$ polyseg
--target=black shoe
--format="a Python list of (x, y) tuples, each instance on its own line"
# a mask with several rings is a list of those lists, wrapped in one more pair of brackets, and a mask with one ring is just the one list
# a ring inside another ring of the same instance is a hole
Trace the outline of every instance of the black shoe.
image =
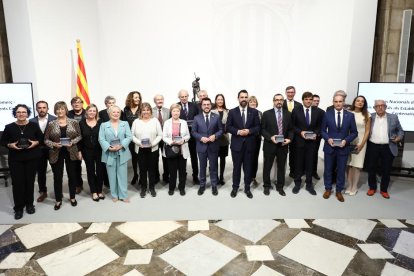
[(194, 185), (199, 185), (200, 183), (199, 179), (196, 175), (195, 177), (194, 175), (193, 180)]
[(198, 190), (198, 195), (203, 195), (204, 191), (205, 191), (205, 187), (200, 187)]
[(56, 202), (54, 206), (54, 210), (59, 210), (62, 204), (61, 200), (60, 202)]
[(212, 193), (215, 197), (216, 195), (217, 197), (218, 193), (217, 187), (212, 187)]
[(155, 189), (150, 189), (150, 193), (152, 197), (156, 197), (156, 193)]
[(33, 206), (28, 206), (30, 207), (26, 207), (26, 212), (29, 214), (34, 214), (35, 212), (35, 207)]
[(250, 190), (249, 190), (245, 192), (246, 196), (250, 199), (254, 198), (253, 197), (253, 195)]
[(321, 179), (319, 175), (315, 172), (314, 174), (313, 172), (313, 178), (318, 179), (316, 180), (320, 180)]
[(77, 202), (75, 198), (74, 201), (70, 200), (71, 206), (76, 207), (77, 206)]
[(180, 190), (180, 195), (183, 196), (186, 194), (185, 190), (183, 189), (184, 190)]
[(267, 197), (270, 193), (270, 189), (267, 187), (265, 187), (264, 189), (264, 193)]
[(102, 194), (98, 196), (100, 200), (104, 200), (105, 199), (105, 195)]
[(289, 177), (294, 178), (295, 177), (293, 172), (290, 172), (289, 175)]
[(252, 181), (252, 185), (257, 186), (259, 185), (257, 184), (259, 184), (255, 178), (253, 178)]
[(292, 191), (294, 194), (298, 194), (300, 189), (300, 185), (295, 185), (295, 186), (292, 190)]
[(277, 190), (281, 196), (286, 196), (285, 192), (284, 192), (283, 188), (281, 188), (277, 189)]
[(168, 193), (170, 196), (174, 195), (174, 190), (169, 190)]
[(317, 195), (317, 194), (313, 187), (306, 187), (306, 190), (312, 195)]
[(137, 183), (138, 179), (138, 175), (134, 175), (133, 179), (131, 181), (131, 185), (135, 185)]
[(140, 194), (141, 198), (145, 198), (146, 194), (146, 190), (145, 189), (141, 189), (141, 190)]
[(231, 192), (231, 194), (230, 194), (232, 198), (235, 198), (237, 195), (238, 190), (237, 189), (233, 189)]
[(17, 211), (15, 211), (15, 215), (14, 216), (15, 220), (18, 220), (22, 218), (23, 216), (23, 211), (21, 210)]

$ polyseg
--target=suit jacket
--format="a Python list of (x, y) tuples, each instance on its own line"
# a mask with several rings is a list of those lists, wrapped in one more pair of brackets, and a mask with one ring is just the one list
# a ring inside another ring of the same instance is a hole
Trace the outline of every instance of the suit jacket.
[[(323, 118), (321, 128), (321, 136), (325, 141), (324, 148), (324, 152), (329, 154), (334, 152), (335, 148), (340, 152), (340, 154), (348, 155), (351, 149), (348, 146), (358, 135), (354, 114), (348, 111), (343, 110), (343, 116), (340, 130), (338, 129), (335, 121), (336, 111), (335, 109), (331, 109), (326, 112)], [(346, 142), (346, 146), (342, 148), (338, 147), (331, 147), (327, 142), (329, 138), (345, 140)]]
[[(311, 118), (309, 127), (306, 123), (305, 113), (306, 107), (302, 106), (294, 109), (291, 114), (292, 122), (294, 129), (295, 137), (294, 142), (296, 146), (301, 147), (305, 146), (305, 142), (308, 142), (301, 135), (301, 131), (312, 131), (318, 136), (320, 135), (321, 125), (324, 114), (324, 111), (316, 107), (312, 106), (310, 108), (310, 113)], [(317, 142), (317, 140), (307, 140), (310, 141)]]
[[(223, 116), (221, 121), (223, 125), (223, 134), (220, 138), (219, 141), (220, 147), (228, 146), (230, 143), (230, 138), (226, 128), (226, 124), (228, 116), (229, 111), (230, 110), (226, 109), (224, 110), (223, 111)], [(212, 109), (211, 112), (219, 115), (219, 111), (216, 109)]]
[[(294, 101), (294, 106), (292, 110), (293, 112), (293, 109), (301, 107), (302, 105), (301, 103), (295, 100)], [(288, 110), (287, 101), (289, 100), (285, 99), (283, 103), (282, 108), (286, 110), (287, 112)]]
[[(209, 126), (207, 127), (205, 118), (204, 114), (199, 114), (195, 116), (192, 128), (192, 134), (196, 141), (196, 148), (197, 152), (204, 153), (208, 150), (214, 152), (218, 152), (220, 147), (219, 140), (223, 133), (223, 126), (221, 121), (220, 116), (212, 112), (210, 112), (209, 122)], [(214, 134), (216, 138), (215, 142), (204, 143), (200, 141), (202, 137), (208, 137)]]
[[(163, 125), (162, 123), (162, 127), (166, 121), (170, 118), (170, 112), (168, 108), (164, 107), (162, 107), (161, 110)], [(157, 107), (153, 107), (152, 110), (153, 117), (158, 119), (158, 109)]]
[[(50, 149), (49, 152), (49, 161), (52, 165), (57, 162), (59, 156), (60, 148), (53, 147), (53, 143), (59, 143), (61, 136), (61, 131), (57, 120), (52, 120), (54, 121), (49, 122), (48, 126), (45, 131), (44, 142)], [(79, 148), (78, 150), (77, 144), (82, 138), (80, 129), (79, 125), (77, 121), (73, 119), (67, 118), (67, 122), (66, 137), (71, 138), (72, 146), (67, 148), (70, 155), (70, 160), (78, 160), (78, 154)]]
[(277, 145), (270, 139), (275, 135), (284, 135), (284, 137), (292, 141), (294, 136), (293, 127), (291, 117), (291, 115), (287, 109), (282, 109), (282, 123), (283, 133), (279, 133), (275, 109), (273, 108), (268, 110), (263, 113), (261, 124), (261, 133), (264, 138), (263, 147), (263, 152), (269, 151), (273, 151)]
[[(231, 139), (231, 150), (237, 151), (241, 151), (244, 142), (245, 143), (248, 151), (254, 151), (256, 147), (256, 136), (260, 131), (260, 122), (258, 112), (256, 109), (251, 108), (247, 107), (246, 110), (247, 117), (245, 126), (243, 126), (239, 105), (229, 111), (226, 126), (227, 131), (232, 134)], [(249, 129), (249, 134), (246, 136), (240, 136), (237, 132), (242, 129)]]
[[(99, 142), (102, 148), (102, 159), (101, 161), (105, 163), (109, 166), (113, 166), (116, 161), (116, 158), (120, 157), (120, 164), (126, 163), (131, 158), (131, 154), (129, 148), (128, 148), (132, 138), (131, 130), (127, 121), (121, 121), (120, 119), (118, 126), (118, 130), (116, 135), (110, 121), (102, 123), (100, 127), (99, 136)], [(119, 151), (115, 152), (109, 151), (110, 143), (114, 138), (119, 138), (121, 143), (123, 147)]]
[(193, 120), (195, 116), (199, 113), (199, 110), (196, 104), (192, 102), (188, 102), (187, 105), (188, 109), (187, 112), (187, 117), (185, 114), (183, 106), (181, 102), (179, 102), (177, 103), (181, 106), (180, 119), (187, 121), (189, 120)]
[[(190, 138), (190, 132), (188, 128), (187, 122), (184, 120), (180, 119), (180, 134), (183, 140), (184, 140), (184, 144), (182, 145), (181, 146), (181, 152), (183, 156), (184, 160), (190, 157), (190, 154), (188, 145), (188, 141)], [(172, 117), (165, 122), (163, 130), (163, 140), (166, 144), (171, 145), (173, 141), (172, 138)], [(163, 150), (163, 155), (165, 158), (165, 154)]]
[[(402, 141), (403, 135), (404, 137), (404, 132), (398, 118), (398, 115), (394, 114), (386, 113), (387, 118), (388, 130), (388, 136), (390, 140), (392, 138), (391, 137), (395, 135), (399, 137)], [(390, 150), (394, 156), (398, 156), (398, 146), (397, 144), (393, 142), (389, 142), (389, 146)], [(371, 135), (373, 129), (377, 113), (372, 113), (371, 116)]]

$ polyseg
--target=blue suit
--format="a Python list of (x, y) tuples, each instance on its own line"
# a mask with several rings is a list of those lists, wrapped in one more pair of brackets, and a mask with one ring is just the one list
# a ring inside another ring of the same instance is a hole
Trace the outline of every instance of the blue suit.
[[(128, 122), (124, 121), (119, 121), (118, 129), (116, 135), (114, 129), (113, 129), (110, 121), (101, 124), (99, 134), (99, 142), (102, 148), (102, 162), (106, 163), (111, 193), (113, 198), (122, 199), (127, 199), (127, 163), (131, 158), (131, 154), (128, 147), (132, 139), (131, 131)], [(115, 138), (119, 138), (123, 148), (116, 152), (109, 151), (110, 143)]]
[[(243, 125), (240, 109), (239, 107), (234, 108), (229, 111), (226, 127), (227, 131), (232, 134), (231, 139), (231, 146), (233, 165), (233, 190), (238, 188), (240, 184), (241, 172), (241, 168), (243, 164), (245, 188), (245, 192), (250, 191), (250, 184), (252, 180), (252, 167), (253, 165), (252, 160), (256, 147), (256, 137), (260, 131), (260, 118), (259, 120), (258, 110), (246, 107), (246, 112), (247, 116), (245, 125)], [(246, 136), (239, 136), (238, 131), (243, 129), (249, 129), (249, 134)]]
[[(321, 130), (321, 135), (325, 142), (323, 150), (325, 154), (324, 159), (325, 168), (324, 175), (325, 190), (332, 190), (332, 176), (333, 166), (336, 160), (337, 168), (336, 192), (340, 192), (343, 190), (345, 181), (345, 171), (349, 153), (351, 149), (349, 145), (358, 135), (354, 114), (343, 109), (343, 115), (341, 121), (341, 125), (338, 130), (335, 119), (336, 113), (336, 109), (331, 109), (325, 113), (322, 121)], [(347, 144), (343, 147), (332, 147), (328, 142), (329, 138), (345, 140)]]
[[(218, 180), (218, 154), (220, 145), (219, 143), (219, 139), (223, 134), (223, 126), (221, 121), (220, 116), (214, 113), (210, 112), (209, 121), (209, 126), (207, 127), (204, 113), (197, 115), (194, 118), (192, 129), (192, 135), (196, 141), (196, 151), (197, 151), (200, 164), (199, 178), (201, 187), (205, 187), (206, 183), (206, 174), (207, 160), (209, 161), (210, 179), (212, 187), (216, 187)], [(215, 141), (206, 143), (201, 142), (201, 138), (210, 136), (215, 134)]]

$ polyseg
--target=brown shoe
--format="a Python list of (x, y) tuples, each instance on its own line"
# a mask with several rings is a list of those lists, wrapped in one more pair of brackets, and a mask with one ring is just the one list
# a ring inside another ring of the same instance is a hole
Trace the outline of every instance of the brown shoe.
[(336, 192), (336, 196), (337, 198), (340, 202), (344, 202), (344, 198), (341, 192)]
[(47, 192), (41, 192), (39, 197), (37, 198), (37, 202), (43, 202), (48, 195), (47, 196)]
[(77, 186), (75, 192), (77, 193), (75, 194), (80, 194), (82, 190), (82, 187)]
[(324, 195), (323, 193), (323, 198), (326, 199), (328, 199), (329, 198), (331, 194), (331, 190), (325, 190)]

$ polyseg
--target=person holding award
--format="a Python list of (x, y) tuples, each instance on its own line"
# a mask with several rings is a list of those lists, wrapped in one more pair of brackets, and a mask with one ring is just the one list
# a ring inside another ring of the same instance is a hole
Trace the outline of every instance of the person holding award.
[(50, 148), (49, 155), (49, 161), (51, 165), (53, 173), (55, 198), (56, 202), (54, 208), (55, 210), (59, 210), (62, 204), (63, 193), (62, 195), (63, 174), (64, 164), (66, 165), (66, 170), (68, 177), (68, 182), (71, 206), (77, 206), (77, 202), (75, 198), (76, 186), (76, 161), (80, 161), (81, 157), (77, 144), (82, 138), (79, 125), (75, 119), (71, 119), (67, 116), (68, 110), (66, 103), (61, 100), (54, 105), (54, 112), (57, 117), (57, 119), (49, 123), (45, 132), (44, 143)]
[(336, 179), (336, 197), (340, 202), (344, 202), (342, 191), (344, 187), (346, 165), (350, 148), (348, 146), (358, 135), (354, 114), (344, 109), (344, 105), (345, 97), (341, 95), (337, 95), (333, 97), (333, 105), (334, 107), (326, 112), (323, 118), (321, 128), (321, 135), (325, 142), (323, 150), (324, 152), (324, 163), (325, 167), (324, 176), (325, 191), (322, 198), (328, 199), (330, 197), (332, 190), (333, 176), (333, 166), (335, 163), (337, 168)]
[(131, 128), (132, 136), (132, 140), (135, 145), (135, 151), (138, 156), (138, 162), (140, 174), (140, 180), (141, 190), (140, 194), (141, 198), (145, 197), (147, 189), (148, 177), (149, 179), (149, 190), (152, 197), (156, 196), (155, 186), (156, 180), (156, 170), (159, 157), (159, 152), (158, 150), (159, 144), (162, 138), (162, 130), (160, 122), (152, 116), (152, 109), (150, 103), (143, 103), (141, 107), (141, 113), (140, 118), (134, 121)]
[(128, 162), (131, 158), (131, 154), (128, 147), (131, 142), (131, 131), (127, 121), (120, 120), (121, 114), (121, 110), (118, 106), (114, 105), (108, 108), (108, 112), (110, 119), (110, 121), (101, 124), (99, 132), (99, 142), (102, 148), (102, 162), (106, 163), (106, 167), (108, 175), (111, 193), (113, 202), (120, 200), (124, 202), (129, 202), (127, 191), (127, 166)]
[(270, 173), (276, 156), (277, 168), (277, 178), (276, 189), (281, 196), (285, 196), (286, 195), (283, 189), (285, 182), (286, 162), (288, 151), (288, 146), (291, 142), (293, 138), (293, 126), (291, 120), (291, 114), (287, 109), (283, 108), (284, 98), (282, 94), (276, 94), (273, 98), (273, 102), (274, 108), (266, 111), (263, 114), (261, 125), (262, 136), (264, 137), (263, 149), (264, 159), (263, 171), (264, 189), (264, 193), (267, 197), (270, 193), (271, 184)]
[(172, 104), (170, 108), (171, 116), (173, 116), (164, 123), (163, 133), (164, 149), (163, 154), (167, 159), (170, 173), (169, 190), (168, 194), (173, 195), (176, 187), (177, 175), (178, 170), (179, 181), (178, 188), (180, 192), (180, 195), (185, 196), (186, 174), (186, 161), (190, 156), (190, 152), (188, 142), (190, 139), (190, 132), (186, 121), (180, 118), (181, 106), (178, 104)]
[(34, 198), (34, 184), (36, 173), (38, 160), (42, 155), (41, 151), (39, 147), (39, 143), (42, 139), (42, 132), (37, 123), (27, 121), (31, 113), (29, 107), (23, 104), (17, 104), (12, 110), (12, 114), (17, 120), (10, 124), (6, 125), (1, 138), (1, 145), (5, 146), (9, 149), (8, 154), (8, 163), (11, 175), (15, 217), (16, 220), (23, 218), (23, 210), (25, 207), (28, 214), (35, 214), (35, 208), (33, 204)]
[(302, 177), (302, 172), (305, 172), (306, 178), (305, 182), (306, 184), (306, 189), (311, 195), (316, 195), (316, 192), (313, 187), (312, 178), (315, 164), (313, 158), (309, 158), (309, 156), (314, 156), (318, 146), (317, 136), (320, 136), (320, 128), (324, 112), (315, 106), (312, 106), (313, 96), (311, 92), (304, 92), (302, 96), (302, 106), (293, 109), (292, 114), (292, 123), (294, 128), (295, 136), (294, 142), (296, 155), (295, 168), (294, 170), (295, 174), (295, 185), (292, 191), (295, 195), (298, 193), (301, 187)]

